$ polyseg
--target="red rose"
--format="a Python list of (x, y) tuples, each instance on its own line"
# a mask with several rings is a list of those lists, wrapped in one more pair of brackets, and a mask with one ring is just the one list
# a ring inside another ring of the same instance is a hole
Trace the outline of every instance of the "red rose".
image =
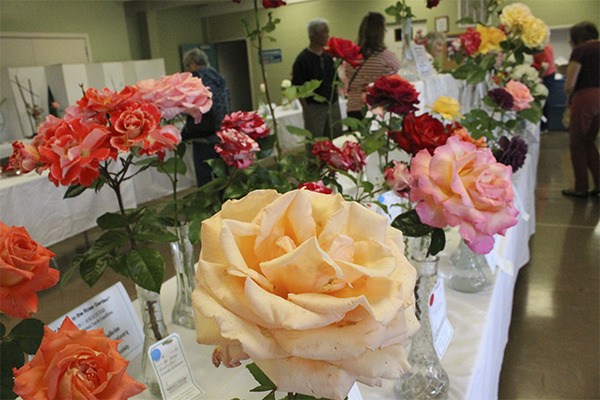
[(238, 169), (245, 169), (254, 163), (255, 159), (255, 152), (261, 151), (260, 150), (258, 143), (248, 136), (241, 132), (235, 129), (226, 129), (218, 132), (217, 136), (221, 139), (221, 143), (214, 145), (215, 150), (229, 166), (233, 166)]
[(481, 43), (481, 34), (474, 29), (469, 27), (465, 33), (460, 36), (460, 41), (462, 47), (469, 56), (477, 52)]
[(49, 267), (50, 260), (55, 254), (34, 241), (23, 227), (10, 227), (0, 222), (0, 311), (12, 316), (20, 318), (28, 318), (32, 314), (37, 312), (38, 304), (37, 292), (54, 286), (59, 280), (59, 271)]
[(319, 159), (335, 169), (340, 169), (344, 170), (348, 169), (348, 164), (346, 159), (342, 153), (342, 151), (329, 140), (321, 140), (314, 143), (311, 151), (313, 155), (317, 156)]
[(248, 112), (238, 111), (225, 116), (222, 122), (221, 127), (222, 130), (235, 129), (249, 136), (255, 140), (264, 137), (269, 136), (270, 132), (270, 129), (261, 116), (255, 112)]
[(360, 46), (359, 46), (350, 40), (335, 37), (331, 37), (328, 42), (324, 50), (328, 53), (333, 57), (339, 58), (349, 63), (354, 67), (358, 66), (363, 62), (363, 57)]
[(348, 166), (346, 170), (350, 170), (355, 172), (359, 172), (366, 164), (366, 154), (358, 142), (346, 141), (343, 146), (341, 151), (344, 158)]
[(372, 84), (367, 87), (366, 96), (366, 102), (371, 108), (382, 107), (386, 110), (400, 115), (404, 115), (417, 110), (416, 104), (418, 104), (418, 93), (413, 85), (396, 74), (394, 75), (386, 75), (379, 78)]
[(110, 142), (112, 146), (122, 151), (127, 152), (132, 146), (141, 147), (143, 141), (147, 138), (148, 134), (157, 128), (160, 122), (161, 116), (160, 112), (154, 104), (148, 103), (144, 104), (134, 103), (129, 106), (114, 112), (110, 115), (110, 120), (113, 132), (111, 136)]
[(399, 147), (408, 153), (414, 155), (423, 149), (427, 149), (431, 155), (438, 146), (444, 145), (449, 137), (449, 133), (441, 122), (427, 113), (420, 116), (410, 113), (404, 118), (401, 131), (392, 131), (387, 134), (397, 143)]
[(264, 8), (276, 8), (281, 6), (286, 5), (285, 1), (281, 0), (262, 0), (262, 4)]
[(427, 8), (433, 8), (439, 5), (440, 0), (427, 0)]
[(329, 194), (334, 193), (332, 189), (325, 186), (321, 180), (320, 180), (316, 182), (306, 182), (299, 185), (298, 189), (306, 188), (305, 189), (316, 192), (325, 194)]

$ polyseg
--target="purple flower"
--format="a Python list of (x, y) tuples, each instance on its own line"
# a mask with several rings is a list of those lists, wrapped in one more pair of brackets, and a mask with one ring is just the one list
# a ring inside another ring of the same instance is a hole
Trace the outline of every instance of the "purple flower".
[(488, 96), (500, 107), (505, 110), (512, 110), (514, 104), (514, 100), (511, 94), (506, 90), (502, 88), (496, 88), (488, 91)]
[(522, 167), (525, 161), (528, 149), (527, 143), (519, 137), (514, 137), (510, 140), (505, 136), (501, 136), (497, 142), (498, 148), (493, 151), (493, 155), (499, 163), (512, 167), (513, 173)]

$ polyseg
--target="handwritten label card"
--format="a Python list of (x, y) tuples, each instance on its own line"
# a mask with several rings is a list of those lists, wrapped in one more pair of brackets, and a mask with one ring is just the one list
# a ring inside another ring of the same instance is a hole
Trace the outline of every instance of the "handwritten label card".
[(444, 278), (438, 275), (438, 279), (429, 297), (429, 314), (434, 344), (434, 347), (439, 358), (441, 359), (446, 351), (454, 333), (454, 330), (447, 318), (446, 309), (446, 301), (444, 283)]
[(88, 330), (103, 328), (106, 336), (114, 340), (122, 340), (117, 351), (125, 358), (130, 361), (142, 352), (144, 339), (143, 329), (132, 303), (122, 283), (119, 282), (88, 300), (48, 325), (52, 330), (57, 331), (67, 315), (79, 329)]
[(422, 45), (413, 45), (413, 52), (415, 59), (416, 66), (420, 76), (424, 78), (428, 77), (433, 75), (435, 71), (432, 63), (424, 46)]
[(179, 334), (174, 333), (152, 345), (148, 350), (148, 355), (158, 380), (163, 399), (170, 400), (193, 400), (200, 399), (204, 392), (194, 381), (191, 369), (185, 355)]

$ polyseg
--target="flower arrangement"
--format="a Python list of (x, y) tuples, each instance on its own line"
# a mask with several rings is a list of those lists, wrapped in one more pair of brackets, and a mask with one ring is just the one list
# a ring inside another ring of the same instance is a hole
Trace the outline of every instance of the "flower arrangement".
[[(404, 256), (402, 233), (385, 223), (385, 218), (354, 202), (347, 202), (340, 196), (297, 190), (282, 194), (269, 190), (253, 191), (241, 200), (226, 202), (219, 213), (202, 223), (202, 247), (197, 274), (198, 283), (193, 295), (194, 306), (198, 313), (197, 336), (200, 343), (216, 346), (213, 355), (214, 365), (239, 366), (241, 360), (249, 358), (265, 373), (271, 383), (259, 388), (274, 395), (275, 390), (298, 393), (319, 398), (344, 399), (355, 381), (381, 386), (381, 378), (394, 379), (407, 370), (405, 345), (407, 338), (416, 332), (418, 325), (414, 315), (414, 287), (417, 273)], [(256, 370), (250, 367), (261, 383), (267, 381)]]

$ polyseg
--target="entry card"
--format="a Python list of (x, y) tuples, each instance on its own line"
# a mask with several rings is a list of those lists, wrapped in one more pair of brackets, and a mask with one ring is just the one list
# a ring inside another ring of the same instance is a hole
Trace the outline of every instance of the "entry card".
[(438, 279), (434, 288), (429, 296), (429, 310), (430, 324), (431, 324), (434, 347), (439, 358), (441, 359), (445, 353), (452, 338), (454, 330), (447, 317), (446, 310), (446, 301), (444, 283), (444, 278), (438, 275)]
[(185, 355), (179, 334), (174, 333), (152, 345), (148, 350), (148, 355), (159, 382), (162, 398), (168, 400), (193, 400), (200, 399), (204, 392), (194, 381), (191, 369)]
[(52, 330), (57, 331), (67, 315), (79, 329), (88, 330), (103, 328), (106, 336), (114, 340), (122, 340), (118, 348), (119, 353), (127, 360), (132, 360), (142, 352), (144, 339), (143, 329), (132, 303), (122, 283), (119, 282), (88, 300), (48, 325)]

